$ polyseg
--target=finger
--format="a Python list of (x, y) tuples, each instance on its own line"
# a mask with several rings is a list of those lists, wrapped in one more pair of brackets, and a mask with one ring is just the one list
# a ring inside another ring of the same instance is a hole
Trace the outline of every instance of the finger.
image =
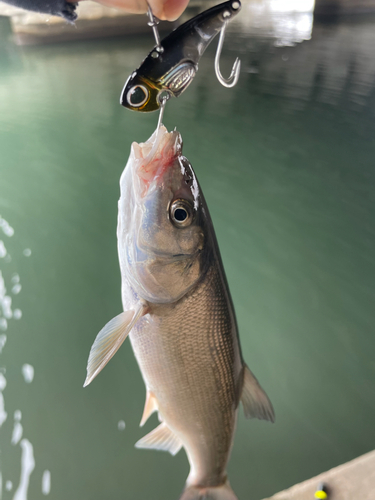
[[(101, 4), (106, 6), (124, 10), (130, 13), (146, 13), (148, 8), (146, 0), (97, 0), (97, 2)], [(70, 1), (78, 1), (76, 0), (67, 0)]]
[(154, 15), (160, 19), (164, 20), (173, 21), (179, 17), (183, 12), (187, 6), (190, 0), (149, 0), (150, 6)]

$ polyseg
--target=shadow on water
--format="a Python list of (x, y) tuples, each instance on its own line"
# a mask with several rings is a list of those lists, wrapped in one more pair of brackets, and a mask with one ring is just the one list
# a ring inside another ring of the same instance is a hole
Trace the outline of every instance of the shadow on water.
[[(244, 69), (236, 89), (222, 89), (214, 78), (213, 61), (215, 47), (210, 47), (188, 92), (168, 105), (164, 121), (169, 128), (178, 127), (184, 139), (184, 152), (193, 164), (211, 210), (238, 317), (244, 357), (265, 387), (276, 409), (276, 425), (245, 421), (241, 413), (229, 470), (230, 481), (239, 497), (259, 499), (372, 449), (375, 445), (373, 429), (374, 401), (374, 229), (375, 85), (374, 22), (370, 18), (359, 23), (317, 24), (286, 42), (271, 30), (249, 34), (246, 25), (230, 32), (224, 48), (223, 74), (240, 51)], [(144, 387), (129, 344), (125, 345), (89, 389), (82, 389), (88, 352), (97, 331), (121, 309), (116, 244), (118, 182), (132, 142), (148, 139), (156, 123), (156, 115), (138, 116), (119, 107), (118, 98), (125, 79), (149, 50), (150, 38), (138, 38), (21, 48), (3, 42), (0, 54), (0, 267), (0, 347), (0, 397), (2, 499), (35, 499), (50, 491), (55, 499), (76, 498), (178, 498), (188, 471), (186, 457), (133, 449), (134, 442), (155, 426), (156, 419), (143, 431), (137, 429), (144, 402)]]

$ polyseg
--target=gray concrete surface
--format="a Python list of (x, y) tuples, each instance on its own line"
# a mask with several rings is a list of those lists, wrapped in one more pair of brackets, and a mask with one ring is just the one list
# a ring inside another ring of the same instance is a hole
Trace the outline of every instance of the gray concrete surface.
[(317, 476), (294, 486), (287, 490), (280, 492), (266, 500), (314, 500), (314, 494), (319, 483), (325, 483), (329, 489), (329, 493), (328, 500), (375, 500), (375, 450), (351, 461), (332, 469)]

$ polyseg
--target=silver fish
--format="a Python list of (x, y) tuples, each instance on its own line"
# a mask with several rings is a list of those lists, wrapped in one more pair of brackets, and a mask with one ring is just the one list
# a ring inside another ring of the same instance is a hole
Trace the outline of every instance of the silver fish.
[(173, 456), (184, 446), (190, 465), (190, 471), (181, 500), (211, 499), (216, 500), (237, 500), (227, 480), (226, 470), (234, 435), (239, 404), (241, 399), (246, 417), (274, 421), (274, 412), (270, 401), (256, 379), (242, 359), (234, 310), (213, 226), (206, 203), (194, 172), (188, 160), (182, 154), (182, 139), (177, 131), (169, 132), (161, 125), (146, 143), (133, 143), (127, 165), (121, 177), (117, 238), (122, 281), (123, 312), (110, 321), (99, 333), (90, 351), (85, 385), (89, 384), (116, 352), (128, 334), (146, 386), (147, 395), (141, 426), (155, 410), (161, 422), (159, 426), (136, 443), (136, 447), (169, 451)]

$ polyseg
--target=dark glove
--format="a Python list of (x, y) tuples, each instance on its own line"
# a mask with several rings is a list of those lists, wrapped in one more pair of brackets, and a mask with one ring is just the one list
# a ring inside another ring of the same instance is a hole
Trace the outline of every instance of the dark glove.
[(76, 11), (77, 3), (71, 3), (64, 0), (2, 0), (7, 3), (24, 9), (59, 16), (64, 18), (70, 22), (74, 22), (77, 17)]

